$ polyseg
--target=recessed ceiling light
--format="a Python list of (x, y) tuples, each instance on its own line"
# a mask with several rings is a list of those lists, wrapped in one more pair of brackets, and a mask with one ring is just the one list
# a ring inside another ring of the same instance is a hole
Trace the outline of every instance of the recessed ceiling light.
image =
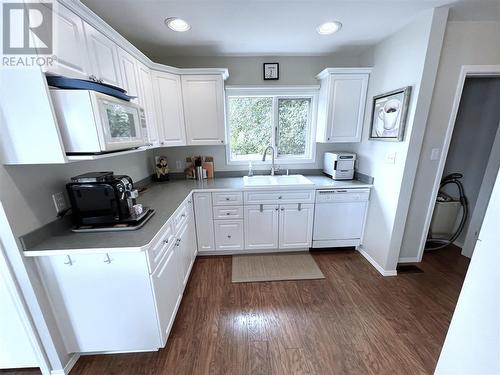
[(335, 21), (330, 21), (324, 23), (320, 25), (316, 28), (317, 32), (322, 35), (327, 35), (332, 34), (340, 30), (342, 26), (341, 22)]
[(178, 32), (184, 32), (190, 30), (191, 26), (184, 20), (180, 18), (174, 17), (170, 17), (165, 19), (165, 22), (168, 27), (172, 30)]

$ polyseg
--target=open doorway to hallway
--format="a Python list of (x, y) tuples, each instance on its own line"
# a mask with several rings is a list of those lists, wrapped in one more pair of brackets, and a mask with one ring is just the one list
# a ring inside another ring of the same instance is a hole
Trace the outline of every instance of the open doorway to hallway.
[(471, 257), (484, 216), (486, 208), (500, 164), (500, 105), (500, 77), (476, 77), (472, 76), (465, 79), (456, 118), (443, 172), (441, 178), (441, 183), (432, 214), (432, 219), (425, 248), (424, 256), (430, 252), (438, 251), (451, 245), (459, 247), (463, 256)]

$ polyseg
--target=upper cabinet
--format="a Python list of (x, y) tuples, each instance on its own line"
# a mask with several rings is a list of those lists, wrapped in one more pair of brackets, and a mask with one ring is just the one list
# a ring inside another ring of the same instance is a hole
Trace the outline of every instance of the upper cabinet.
[(317, 142), (329, 143), (346, 142), (360, 142), (363, 125), (369, 76), (371, 69), (367, 68), (329, 68), (322, 71), (317, 77), (321, 81), (321, 85), (318, 104), (317, 131)]
[(83, 26), (83, 22), (81, 18), (62, 5), (54, 8), (53, 15), (54, 38), (53, 43), (54, 53), (57, 57), (56, 61), (50, 66), (43, 66), (44, 71), (76, 78), (81, 78), (86, 79), (89, 75), (89, 64)]
[(96, 78), (106, 83), (116, 86), (121, 87), (122, 83), (119, 60), (118, 53), (118, 46), (113, 41), (97, 30), (84, 22), (84, 27), (90, 63), (90, 73)]
[(155, 101), (156, 115), (161, 146), (181, 146), (186, 144), (186, 135), (184, 121), (184, 115), (182, 99), (181, 80), (178, 75), (157, 71), (153, 71), (153, 89)]
[(137, 66), (137, 60), (133, 56), (126, 52), (122, 49), (118, 49), (118, 54), (121, 77), (122, 77), (122, 88), (126, 90), (128, 95), (137, 97), (138, 98), (131, 101), (138, 103), (139, 101), (139, 88)]
[(158, 131), (154, 99), (153, 86), (151, 70), (145, 65), (138, 61), (137, 64), (137, 72), (139, 87), (139, 92), (138, 97), (139, 103), (143, 108), (145, 113), (148, 135), (149, 146), (159, 146), (159, 140)]
[(224, 144), (225, 140), (224, 105), (224, 94), (223, 79), (222, 75), (182, 75), (182, 90), (187, 141), (187, 145), (217, 145)]

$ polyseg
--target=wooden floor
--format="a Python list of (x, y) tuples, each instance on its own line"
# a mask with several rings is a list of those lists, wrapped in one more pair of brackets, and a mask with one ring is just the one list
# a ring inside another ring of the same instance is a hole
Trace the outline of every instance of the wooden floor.
[[(314, 258), (327, 279), (314, 280), (231, 284), (231, 257), (197, 258), (190, 280), (166, 348), (158, 352), (116, 355), (87, 356), (81, 357), (72, 371), (72, 375), (131, 374), (253, 374), (432, 374), (458, 297), (469, 260), (461, 256), (458, 248), (448, 248), (424, 255), (424, 261), (419, 266), (424, 273), (406, 273), (393, 277), (382, 277), (359, 253), (349, 250), (313, 252)], [(13, 372), (20, 375), (37, 374), (31, 371)]]

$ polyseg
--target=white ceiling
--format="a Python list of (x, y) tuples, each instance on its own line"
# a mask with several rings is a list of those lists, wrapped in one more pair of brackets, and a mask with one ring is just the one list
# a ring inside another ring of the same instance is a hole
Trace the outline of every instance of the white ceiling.
[[(157, 55), (160, 48), (163, 56), (286, 55), (330, 55), (336, 51), (374, 44), (402, 27), (421, 11), (453, 2), (453, 0), (300, 0), (196, 0), (81, 0), (85, 4), (146, 54)], [(191, 30), (184, 33), (176, 33), (165, 27), (164, 18), (173, 16), (180, 17), (192, 24)], [(341, 31), (334, 35), (324, 36), (317, 34), (315, 29), (319, 24), (329, 20), (339, 20), (343, 25)]]

